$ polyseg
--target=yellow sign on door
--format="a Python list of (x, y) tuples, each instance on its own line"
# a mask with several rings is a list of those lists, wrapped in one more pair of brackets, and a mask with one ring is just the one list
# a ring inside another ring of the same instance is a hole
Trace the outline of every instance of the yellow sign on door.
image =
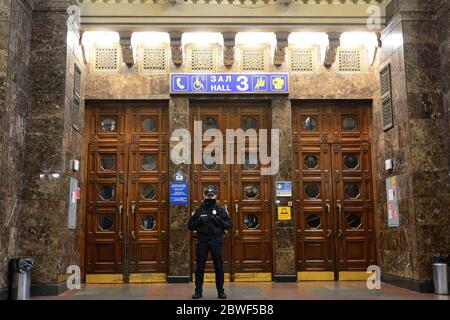
[(281, 206), (283, 207), (278, 207), (278, 220), (291, 220), (291, 207), (285, 206)]

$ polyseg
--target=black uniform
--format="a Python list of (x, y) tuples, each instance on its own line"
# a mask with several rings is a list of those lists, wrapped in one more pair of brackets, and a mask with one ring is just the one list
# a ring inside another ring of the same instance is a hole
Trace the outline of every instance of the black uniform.
[(229, 215), (225, 208), (216, 203), (209, 207), (206, 203), (202, 203), (200, 206), (190, 218), (188, 225), (188, 230), (197, 230), (197, 268), (195, 272), (195, 278), (196, 292), (202, 294), (202, 289), (204, 277), (204, 271), (208, 253), (210, 250), (214, 264), (216, 280), (216, 287), (219, 293), (223, 291), (224, 279), (223, 262), (222, 258), (223, 250), (223, 242), (222, 238), (224, 231), (232, 228), (232, 223)]

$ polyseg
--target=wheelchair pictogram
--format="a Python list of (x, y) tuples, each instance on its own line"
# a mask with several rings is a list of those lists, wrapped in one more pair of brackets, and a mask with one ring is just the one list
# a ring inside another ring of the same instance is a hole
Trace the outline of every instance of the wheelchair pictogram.
[(196, 76), (192, 78), (192, 90), (195, 91), (206, 91), (207, 89), (207, 80), (206, 76)]
[(256, 91), (267, 91), (267, 83), (268, 85), (267, 77), (258, 75), (259, 76), (253, 76), (252, 78), (253, 86), (253, 90)]

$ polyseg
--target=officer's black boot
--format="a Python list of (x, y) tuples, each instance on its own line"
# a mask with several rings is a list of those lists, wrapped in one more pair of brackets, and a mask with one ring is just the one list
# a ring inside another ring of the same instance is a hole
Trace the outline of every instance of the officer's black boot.
[(224, 289), (220, 289), (222, 290), (218, 290), (218, 298), (225, 299), (227, 298), (227, 294), (226, 296)]
[(203, 298), (202, 293), (202, 291), (196, 288), (194, 294), (192, 295), (192, 299), (198, 299)]

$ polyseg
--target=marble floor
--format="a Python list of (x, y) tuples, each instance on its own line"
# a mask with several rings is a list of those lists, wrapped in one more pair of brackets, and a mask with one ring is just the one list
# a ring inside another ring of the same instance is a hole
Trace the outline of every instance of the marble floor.
[[(364, 281), (351, 281), (331, 282), (310, 282), (288, 283), (264, 282), (234, 282), (224, 284), (229, 300), (358, 300), (450, 300), (450, 296), (419, 293), (383, 283), (380, 290), (368, 290)], [(59, 296), (32, 297), (33, 300), (48, 300), (52, 299), (63, 300), (151, 300), (177, 300), (190, 299), (194, 288), (193, 284), (162, 284), (95, 284), (83, 285), (80, 290), (68, 291)], [(217, 296), (214, 283), (206, 283), (204, 287), (204, 299), (217, 299)]]

